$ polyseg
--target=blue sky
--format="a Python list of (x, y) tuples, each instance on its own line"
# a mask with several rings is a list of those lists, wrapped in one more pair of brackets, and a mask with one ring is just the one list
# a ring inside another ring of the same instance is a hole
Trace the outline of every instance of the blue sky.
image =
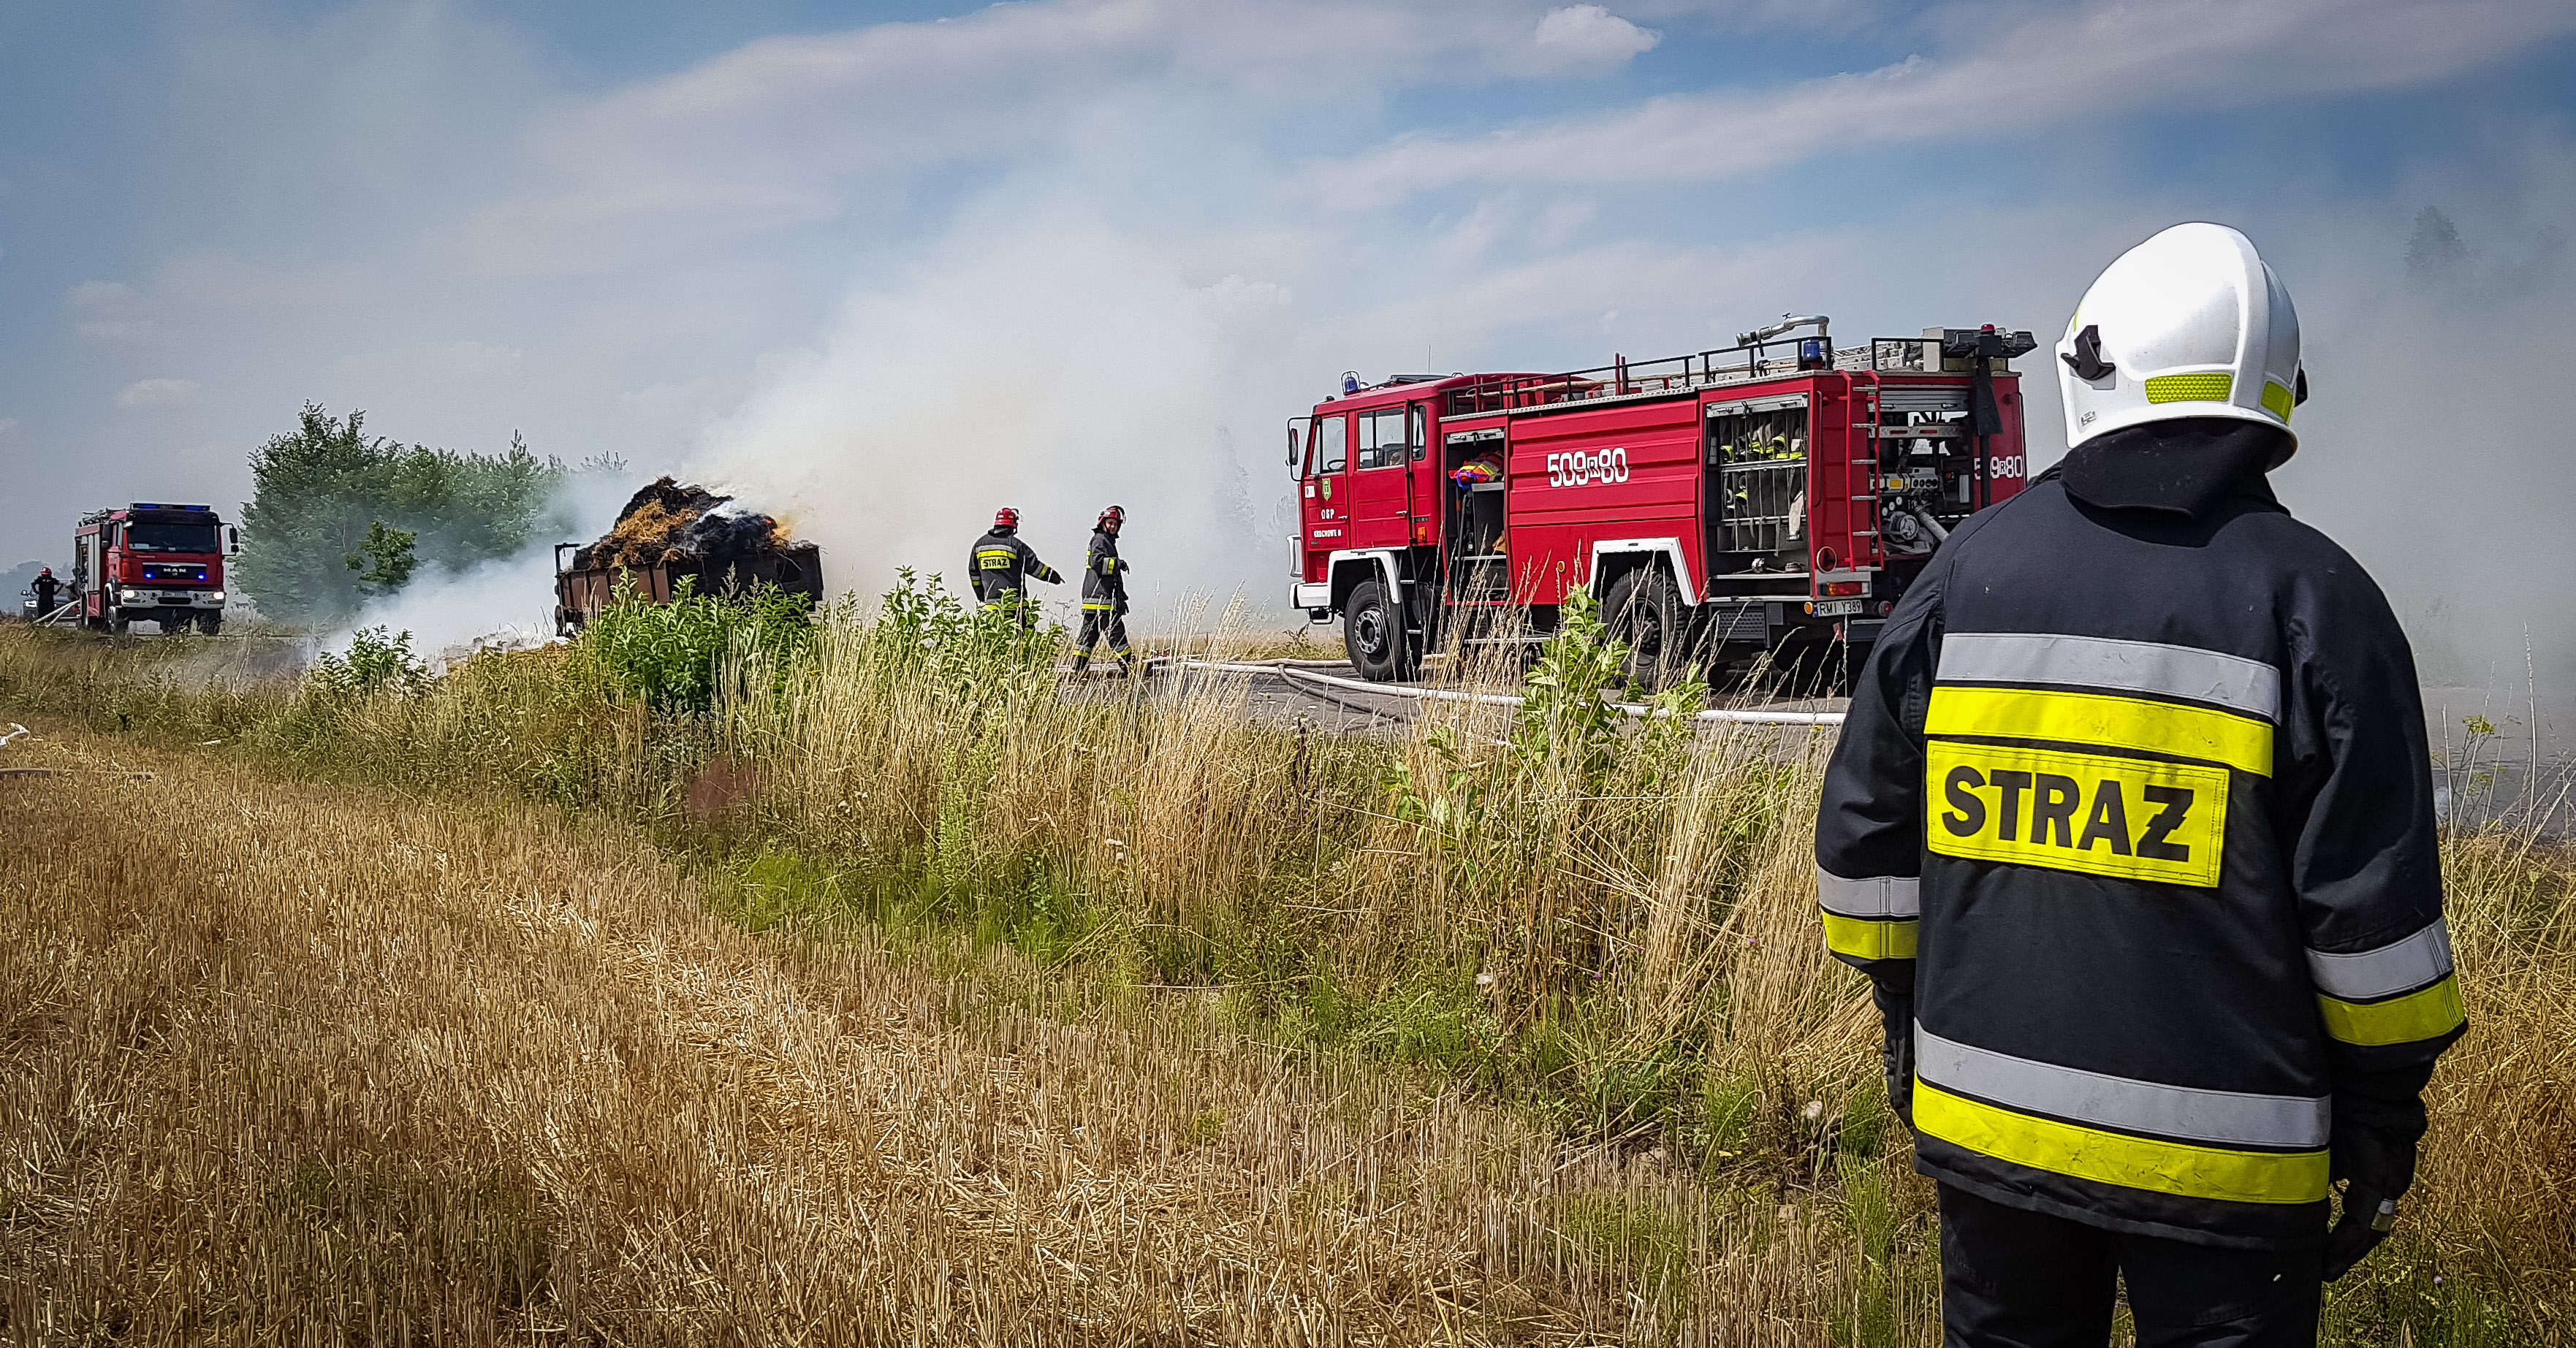
[[(1277, 600), (1278, 426), (1345, 370), (1576, 366), (1702, 347), (1783, 310), (1830, 312), (1843, 335), (1992, 320), (2048, 332), (2111, 255), (2169, 222), (2212, 217), (2247, 228), (2286, 277), (2310, 327), (2313, 449), (2283, 471), (2284, 494), (2384, 575), (2422, 645), (2465, 670), (2504, 647), (2522, 616), (2567, 606), (2489, 578), (2464, 555), (2499, 528), (2525, 540), (2527, 571), (2576, 565), (2560, 516), (2502, 484), (2563, 462), (2564, 417), (2522, 412), (2502, 366), (2433, 371), (2425, 328), (2481, 331), (2522, 352), (2565, 348), (2570, 277), (2558, 257), (2576, 214), (2576, 4), (2210, 3), (1895, 5), (1859, 0), (1181, 4), (1174, 0), (1042, 0), (985, 8), (811, 3), (16, 3), (0, 19), (0, 562), (52, 557), (80, 509), (138, 497), (241, 501), (246, 453), (313, 399), (405, 441), (498, 450), (514, 432), (569, 461), (599, 453), (738, 484), (828, 544), (842, 583), (877, 589), (899, 562), (940, 570), (997, 503), (1020, 505), (1041, 548), (1069, 551), (1102, 500), (1134, 508), (1138, 576)], [(2430, 549), (2418, 452), (2428, 436), (2491, 455), (2442, 512), (2465, 546)], [(2439, 276), (2408, 275), (2405, 244), (2427, 205), (2454, 219), (2474, 255)]]

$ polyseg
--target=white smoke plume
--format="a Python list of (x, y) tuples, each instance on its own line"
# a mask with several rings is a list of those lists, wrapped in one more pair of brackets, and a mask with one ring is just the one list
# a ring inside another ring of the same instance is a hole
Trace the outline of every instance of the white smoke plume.
[(636, 484), (630, 474), (587, 469), (570, 474), (556, 495), (549, 515), (570, 526), (563, 538), (536, 536), (516, 554), (458, 570), (424, 566), (402, 590), (369, 602), (344, 627), (317, 637), (317, 649), (344, 653), (356, 631), (384, 628), (388, 634), (410, 633), (413, 653), (436, 666), (451, 664), (484, 647), (527, 648), (553, 638), (555, 542), (588, 542), (606, 531)]
[(892, 583), (898, 565), (939, 574), (962, 590), (967, 551), (1003, 505), (1021, 510), (1023, 538), (1069, 579), (1062, 588), (1034, 587), (1047, 603), (1075, 603), (1083, 548), (1098, 511), (1115, 502), (1129, 512), (1122, 550), (1133, 565), (1140, 621), (1169, 614), (1187, 592), (1222, 601), (1242, 590), (1279, 608), (1286, 564), (1279, 539), (1258, 528), (1238, 447), (1294, 410), (1236, 390), (1232, 341), (1290, 305), (1287, 289), (1234, 275), (1193, 287), (1170, 256), (1075, 205), (1022, 203), (1005, 218), (998, 202), (971, 217), (926, 257), (854, 295), (816, 347), (779, 361), (739, 413), (717, 427), (689, 470), (822, 545), (828, 587), (872, 596)]

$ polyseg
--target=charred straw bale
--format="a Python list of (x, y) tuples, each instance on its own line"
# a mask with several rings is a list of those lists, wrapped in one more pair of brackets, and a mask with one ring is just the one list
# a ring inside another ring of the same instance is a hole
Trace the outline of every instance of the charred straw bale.
[(770, 516), (733, 505), (733, 498), (665, 475), (638, 491), (622, 510), (615, 524), (604, 537), (574, 553), (575, 570), (647, 566), (683, 558), (720, 562), (771, 556), (789, 547), (792, 541), (785, 528)]

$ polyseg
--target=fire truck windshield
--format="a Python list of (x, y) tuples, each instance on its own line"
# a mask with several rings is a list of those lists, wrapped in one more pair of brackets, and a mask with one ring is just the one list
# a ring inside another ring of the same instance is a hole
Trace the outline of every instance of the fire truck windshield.
[(125, 546), (136, 551), (214, 553), (220, 550), (217, 525), (136, 522), (127, 526)]

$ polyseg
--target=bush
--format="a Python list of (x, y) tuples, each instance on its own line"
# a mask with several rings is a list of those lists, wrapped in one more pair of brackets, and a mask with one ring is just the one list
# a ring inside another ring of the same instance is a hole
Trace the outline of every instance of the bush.
[(411, 650), (412, 635), (408, 630), (389, 636), (385, 627), (357, 631), (346, 655), (319, 654), (304, 676), (307, 692), (333, 701), (348, 701), (381, 692), (415, 696), (429, 686), (430, 670)]
[(696, 594), (694, 577), (683, 577), (671, 602), (656, 604), (637, 596), (630, 573), (619, 581), (611, 603), (583, 630), (581, 645), (626, 691), (662, 714), (704, 715), (713, 711), (729, 664), (742, 673), (764, 664), (774, 679), (810, 651), (809, 599), (762, 584), (743, 597), (721, 597)]

